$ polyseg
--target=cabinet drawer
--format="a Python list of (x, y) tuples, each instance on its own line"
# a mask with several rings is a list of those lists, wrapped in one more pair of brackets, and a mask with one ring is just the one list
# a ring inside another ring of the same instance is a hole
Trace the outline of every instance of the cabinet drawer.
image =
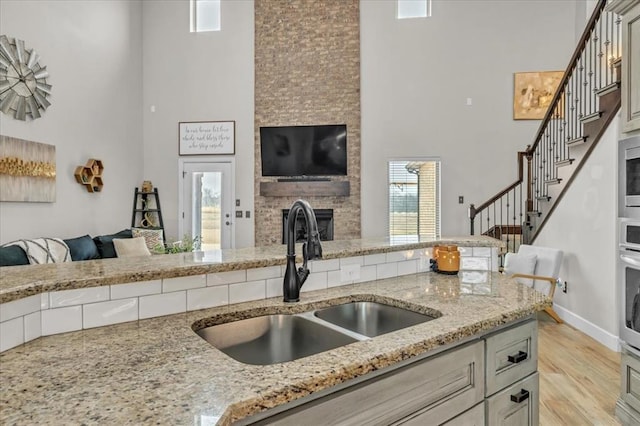
[(490, 336), (486, 340), (486, 395), (489, 396), (503, 388), (529, 375), (537, 370), (537, 321), (533, 320)]
[(539, 422), (539, 414), (538, 410), (539, 398), (539, 392), (538, 373), (536, 373), (518, 382), (487, 399), (486, 404), (487, 424), (493, 426), (537, 426)]
[[(485, 403), (481, 403), (453, 419), (445, 423), (443, 426), (485, 426)], [(427, 423), (422, 423), (422, 425), (429, 424)]]
[(484, 390), (484, 371), (483, 342), (479, 341), (437, 356), (419, 361), (304, 404), (263, 420), (256, 424), (283, 425), (370, 425), (389, 425), (395, 422), (402, 423), (406, 417), (414, 413), (429, 410), (429, 424), (440, 424), (482, 401)]
[(640, 360), (634, 356), (630, 354), (628, 350), (624, 349), (623, 350), (621, 361), (621, 398), (637, 411), (640, 411)]
[[(485, 426), (485, 405), (483, 401), (470, 409), (441, 425), (443, 426)], [(422, 426), (434, 424), (430, 411), (427, 411), (414, 417), (402, 424), (402, 426)]]

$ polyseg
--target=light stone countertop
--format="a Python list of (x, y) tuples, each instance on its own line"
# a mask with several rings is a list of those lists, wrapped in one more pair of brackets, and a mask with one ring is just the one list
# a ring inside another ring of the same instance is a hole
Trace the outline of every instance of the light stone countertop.
[[(202, 274), (282, 265), (286, 264), (286, 245), (271, 246), (236, 249), (215, 250), (203, 252), (156, 255), (149, 257), (132, 257), (38, 265), (13, 266), (0, 268), (0, 304), (46, 292), (65, 290)], [(423, 248), (448, 244), (464, 247), (503, 247), (505, 242), (485, 236), (464, 236), (438, 239), (426, 239), (416, 243), (391, 242), (388, 238), (376, 238), (322, 242), (323, 252), (323, 259), (331, 259), (362, 255)], [(300, 257), (301, 250), (299, 244), (296, 251)]]
[[(430, 272), (302, 293), (300, 303), (286, 304), (280, 298), (255, 301), (40, 338), (0, 354), (0, 424), (170, 424), (174, 425), (227, 424), (426, 352), (528, 316), (552, 304), (547, 297), (498, 273), (489, 273), (487, 283), (472, 285), (462, 282), (462, 276), (441, 275)], [(350, 300), (374, 300), (425, 312), (439, 311), (442, 316), (429, 322), (286, 363), (264, 366), (246, 365), (236, 361), (214, 348), (194, 333), (192, 326), (201, 326), (270, 313), (299, 312)]]

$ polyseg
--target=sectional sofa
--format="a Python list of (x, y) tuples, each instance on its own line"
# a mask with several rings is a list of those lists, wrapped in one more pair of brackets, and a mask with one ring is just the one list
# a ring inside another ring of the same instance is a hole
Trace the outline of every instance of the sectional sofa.
[(4, 244), (0, 248), (0, 267), (66, 261), (78, 261), (118, 257), (113, 243), (114, 239), (132, 238), (132, 229), (125, 229), (114, 234), (92, 237), (88, 235), (68, 239), (52, 238), (42, 238), (30, 240), (18, 240)]

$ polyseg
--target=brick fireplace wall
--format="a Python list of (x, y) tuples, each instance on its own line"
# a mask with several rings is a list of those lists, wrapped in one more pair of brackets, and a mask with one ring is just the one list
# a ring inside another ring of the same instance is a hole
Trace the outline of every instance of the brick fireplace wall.
[[(288, 209), (297, 198), (305, 198), (314, 209), (334, 209), (334, 239), (361, 238), (360, 174), (360, 55), (359, 0), (255, 0), (255, 233), (255, 242), (257, 246), (281, 243), (282, 209)], [(276, 181), (275, 178), (261, 177), (259, 128), (263, 126), (322, 125), (323, 124), (347, 124), (348, 177), (331, 177), (332, 181), (348, 180), (350, 184), (350, 196), (303, 196), (293, 193), (288, 197), (260, 196), (260, 182)]]

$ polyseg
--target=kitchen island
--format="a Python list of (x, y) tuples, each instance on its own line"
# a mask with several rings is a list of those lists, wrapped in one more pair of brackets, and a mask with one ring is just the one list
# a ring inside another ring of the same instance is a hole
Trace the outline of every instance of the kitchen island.
[[(359, 380), (421, 357), (475, 341), (496, 330), (527, 318), (551, 304), (548, 298), (498, 273), (485, 271), (467, 280), (464, 275), (442, 275), (431, 272), (415, 273), (302, 293), (300, 303), (286, 304), (277, 297), (232, 304), (41, 337), (0, 354), (0, 423), (8, 424), (229, 424), (328, 392), (354, 380)], [(297, 313), (335, 304), (360, 300), (371, 300), (438, 315), (434, 320), (397, 331), (285, 363), (262, 366), (243, 364), (227, 356), (199, 337), (193, 330), (208, 325), (273, 313)], [(358, 256), (362, 249), (342, 252), (342, 256)], [(476, 241), (468, 243), (474, 248), (489, 244)], [(369, 248), (385, 254), (389, 248)], [(1, 290), (6, 294), (13, 294), (4, 285)], [(420, 247), (402, 247), (408, 251)], [(215, 266), (193, 265), (198, 268)]]

